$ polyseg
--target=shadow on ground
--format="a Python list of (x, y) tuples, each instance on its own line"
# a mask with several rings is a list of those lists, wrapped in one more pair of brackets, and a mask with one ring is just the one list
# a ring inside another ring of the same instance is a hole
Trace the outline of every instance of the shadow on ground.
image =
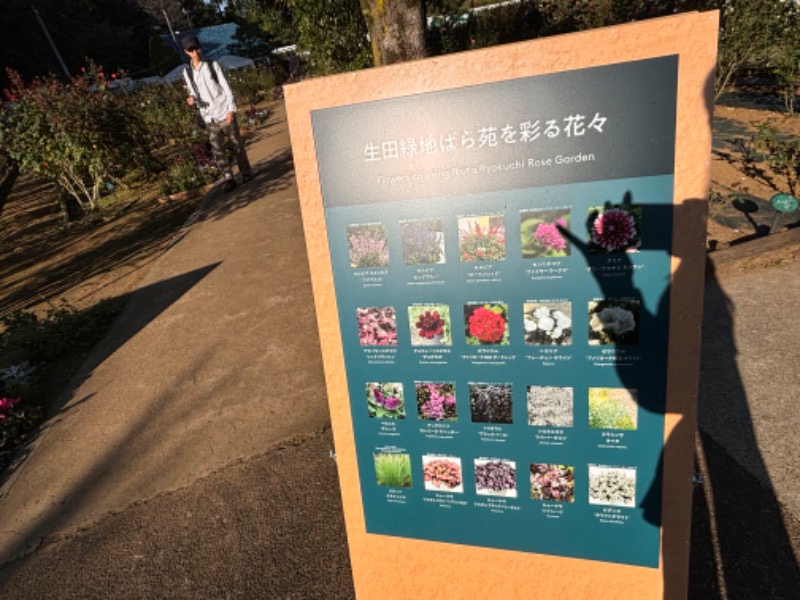
[[(12, 250), (8, 260), (0, 268), (0, 278), (7, 284), (0, 294), (0, 316), (53, 300), (79, 283), (102, 273), (113, 272), (120, 267), (136, 263), (136, 270), (146, 267), (158, 258), (165, 242), (176, 228), (176, 222), (185, 222), (197, 206), (189, 202), (142, 207), (132, 219), (112, 219), (93, 230), (79, 229), (61, 232), (53, 229), (52, 218), (37, 221), (32, 214), (45, 209), (35, 207), (27, 208), (22, 197), (24, 191), (16, 190), (14, 201), (9, 204), (5, 218), (13, 218), (16, 211), (18, 217), (29, 221), (18, 235), (37, 237), (36, 247), (29, 252)], [(101, 228), (114, 228), (114, 235), (105, 237), (104, 242), (93, 242), (94, 233)], [(77, 244), (83, 246), (76, 251)]]
[(800, 587), (800, 575), (793, 541), (800, 541), (800, 522), (779, 503), (772, 488), (770, 478), (754, 428), (746, 391), (737, 364), (738, 349), (734, 331), (734, 306), (717, 279), (714, 263), (708, 260), (706, 277), (699, 407), (700, 419), (725, 419), (728, 427), (735, 429), (740, 451), (749, 456), (754, 469), (762, 474), (761, 482), (733, 459), (728, 452), (702, 431), (698, 433), (696, 445), (697, 470), (705, 476), (705, 483), (695, 488), (694, 496), (690, 569), (690, 598), (699, 600), (767, 598), (773, 600), (797, 598)]
[(354, 597), (335, 463), (328, 455), (333, 442), (329, 429), (271, 449), (263, 455), (216, 473), (186, 488), (129, 508), (124, 513), (108, 516), (93, 527), (51, 542), (33, 555), (0, 568), (0, 597), (37, 600), (62, 598), (101, 599), (186, 598), (349, 599)]
[[(12, 478), (17, 470), (23, 466), (38, 437), (47, 430), (48, 425), (56, 421), (68, 411), (73, 410), (91, 397), (86, 397), (71, 401), (71, 392), (76, 389), (89, 377), (96, 367), (102, 363), (118, 349), (145, 327), (216, 268), (220, 264), (217, 263), (145, 286), (120, 299), (126, 306), (115, 320), (109, 332), (84, 360), (80, 368), (56, 403), (50, 407), (49, 415), (45, 421), (37, 430), (37, 434), (18, 452), (10, 466), (0, 474), (0, 487)], [(134, 311), (130, 308), (133, 302), (137, 305)]]
[(705, 484), (694, 487), (693, 502), (689, 595), (689, 600), (767, 600), (790, 600), (798, 598), (800, 579), (796, 554), (800, 548), (792, 548), (791, 539), (800, 540), (800, 522), (781, 507), (774, 494), (729, 456), (727, 452), (701, 431), (698, 435), (697, 450), (705, 465), (697, 464), (697, 471), (705, 471)]

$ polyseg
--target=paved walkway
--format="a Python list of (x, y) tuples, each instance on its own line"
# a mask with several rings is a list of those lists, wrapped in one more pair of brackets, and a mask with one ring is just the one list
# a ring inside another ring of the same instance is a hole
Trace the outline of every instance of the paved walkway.
[[(170, 249), (157, 261), (104, 342), (94, 350), (62, 400), (62, 406), (22, 464), (0, 488), (0, 565), (0, 598), (347, 598), (353, 596), (336, 476), (310, 282), (284, 113), (281, 105), (249, 148), (257, 173), (254, 181), (225, 196), (213, 191)], [(756, 485), (750, 497), (778, 514), (771, 526), (790, 554), (785, 517), (795, 524), (800, 516), (800, 482), (794, 432), (800, 427), (797, 328), (789, 313), (800, 299), (800, 263), (709, 280), (700, 417), (709, 464)], [(719, 588), (719, 570), (732, 582), (745, 578), (709, 556), (727, 542), (709, 529), (699, 490), (692, 588), (698, 599)], [(752, 565), (755, 559), (732, 547), (721, 549)], [(795, 571), (765, 572), (765, 577), (796, 578)], [(784, 517), (776, 497), (789, 509)], [(736, 496), (713, 487), (731, 501)]]

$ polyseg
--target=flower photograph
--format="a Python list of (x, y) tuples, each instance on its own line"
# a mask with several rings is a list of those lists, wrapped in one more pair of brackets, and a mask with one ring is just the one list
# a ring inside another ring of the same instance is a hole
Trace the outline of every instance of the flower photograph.
[(590, 388), (588, 393), (589, 413), (589, 427), (593, 429), (608, 429), (637, 430), (637, 424), (638, 390), (621, 388)]
[(464, 492), (461, 462), (460, 458), (443, 456), (429, 455), (422, 456), (423, 468), (424, 484), (425, 490), (443, 492), (460, 493)]
[(385, 266), (389, 264), (388, 244), (386, 230), (384, 224), (366, 224), (364, 225), (354, 225), (347, 227), (347, 231), (350, 265), (353, 269)]
[(477, 495), (494, 496), (517, 497), (516, 464), (514, 461), (506, 460), (497, 460), (475, 459), (475, 471), (476, 491)]
[(570, 255), (570, 247), (569, 240), (559, 231), (559, 227), (568, 230), (570, 222), (570, 209), (553, 209), (551, 210), (525, 210), (520, 212), (521, 242), (522, 258), (563, 257)]
[(566, 465), (535, 463), (530, 465), (531, 499), (538, 500), (570, 503), (574, 502), (574, 467)]
[(465, 329), (466, 341), (469, 345), (509, 345), (508, 310), (507, 304), (468, 304), (464, 306)]
[(366, 393), (369, 416), (373, 418), (394, 419), (404, 419), (406, 415), (405, 410), (403, 390), (403, 384), (394, 382), (385, 383), (373, 382), (366, 383)]
[(378, 452), (373, 454), (377, 485), (381, 486), (411, 488), (412, 486), (411, 464), (410, 455), (403, 453), (390, 453)]
[(445, 263), (445, 241), (442, 220), (413, 220), (400, 222), (401, 238), (404, 261), (406, 265), (416, 265), (441, 264)]
[(420, 419), (438, 421), (457, 421), (457, 416), (455, 387), (455, 383), (416, 382), (417, 405), (418, 415)]
[(613, 207), (593, 207), (589, 209), (588, 227), (589, 231), (588, 249), (589, 253), (602, 254), (637, 251), (641, 244), (641, 206), (626, 205)]
[(398, 345), (397, 336), (396, 315), (394, 307), (388, 306), (384, 307), (372, 307), (356, 308), (360, 346), (394, 346)]
[(588, 344), (593, 345), (624, 345), (639, 344), (639, 325), (640, 303), (636, 300), (626, 300), (604, 299), (588, 302), (589, 334)]
[(409, 325), (410, 329), (411, 345), (416, 346), (451, 345), (452, 343), (449, 306), (445, 305), (413, 305), (408, 307)]
[(472, 422), (513, 424), (512, 395), (512, 386), (507, 384), (469, 383), (469, 390), (471, 417)]
[(636, 468), (629, 468), (611, 467), (589, 464), (589, 503), (603, 505), (627, 507), (634, 507), (636, 503)]
[(505, 256), (505, 228), (503, 214), (492, 214), (494, 215), (471, 216), (458, 217), (459, 252), (462, 262), (474, 262), (503, 260)]
[(528, 424), (532, 426), (573, 427), (573, 388), (569, 387), (541, 386), (527, 386)]
[(525, 343), (529, 345), (570, 345), (572, 341), (572, 302), (541, 303), (531, 302), (523, 304), (523, 319)]

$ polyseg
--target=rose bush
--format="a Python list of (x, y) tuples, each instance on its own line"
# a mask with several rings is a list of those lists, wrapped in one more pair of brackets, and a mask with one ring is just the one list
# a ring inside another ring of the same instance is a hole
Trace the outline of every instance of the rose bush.
[(65, 84), (54, 76), (34, 80), (27, 86), (17, 72), (7, 70), (11, 85), (5, 92), (8, 103), (0, 120), (0, 141), (23, 172), (34, 172), (54, 181), (85, 212), (96, 211), (101, 195), (110, 181), (119, 186), (121, 176), (139, 165), (148, 164), (148, 151), (140, 121), (124, 96), (110, 91), (107, 77), (99, 67), (92, 65)]

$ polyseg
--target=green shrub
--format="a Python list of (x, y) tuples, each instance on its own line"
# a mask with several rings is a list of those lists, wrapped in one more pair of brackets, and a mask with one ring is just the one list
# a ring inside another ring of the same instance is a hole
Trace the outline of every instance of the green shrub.
[[(773, 121), (757, 123), (757, 131), (753, 139), (754, 147), (771, 171), (785, 180), (787, 192), (795, 197), (798, 193), (798, 180), (800, 176), (800, 140), (794, 137), (781, 137)], [(773, 188), (779, 189), (773, 182)]]
[(744, 68), (752, 66), (767, 66), (770, 53), (774, 51), (776, 40), (780, 39), (782, 23), (786, 16), (786, 4), (780, 0), (730, 0), (722, 4), (720, 16), (720, 34), (717, 67), (715, 78), (715, 101), (736, 81), (736, 77)]
[(127, 100), (140, 122), (144, 135), (150, 148), (156, 148), (173, 141), (183, 143), (206, 138), (205, 132), (197, 127), (195, 116), (197, 110), (186, 104), (187, 92), (182, 80), (168, 84), (143, 86), (127, 94)]
[[(219, 171), (207, 155), (204, 162), (199, 161), (197, 156), (191, 156), (187, 154), (179, 154), (174, 158), (167, 171), (163, 173), (161, 185), (161, 192), (164, 196), (197, 188), (213, 182), (219, 177)], [(200, 151), (200, 145), (196, 150)]]
[(240, 109), (248, 105), (256, 105), (261, 99), (271, 100), (273, 96), (273, 91), (276, 85), (276, 77), (272, 68), (260, 67), (249, 67), (227, 73), (227, 78)]
[(16, 72), (8, 70), (11, 85), (6, 93), (13, 102), (6, 106), (0, 120), (0, 142), (24, 172), (34, 172), (52, 180), (86, 212), (94, 211), (106, 184), (118, 180), (128, 170), (141, 163), (148, 154), (137, 116), (123, 96), (110, 90), (110, 80), (100, 68), (92, 64), (65, 84), (54, 76), (25, 84)]
[(291, 12), (296, 32), (297, 51), (303, 54), (310, 72), (322, 75), (356, 70), (368, 67), (372, 64), (371, 48), (368, 40), (366, 23), (361, 12), (359, 0), (330, 0), (323, 2), (316, 0), (286, 0), (286, 4)]
[(80, 311), (68, 305), (49, 310), (45, 317), (39, 317), (33, 313), (25, 311), (16, 311), (0, 319), (0, 324), (3, 330), (0, 334), (0, 368), (25, 362), (35, 365), (41, 365), (49, 363), (68, 353), (87, 351), (104, 335), (113, 319), (121, 309), (122, 305), (120, 299), (104, 299), (86, 310)]

